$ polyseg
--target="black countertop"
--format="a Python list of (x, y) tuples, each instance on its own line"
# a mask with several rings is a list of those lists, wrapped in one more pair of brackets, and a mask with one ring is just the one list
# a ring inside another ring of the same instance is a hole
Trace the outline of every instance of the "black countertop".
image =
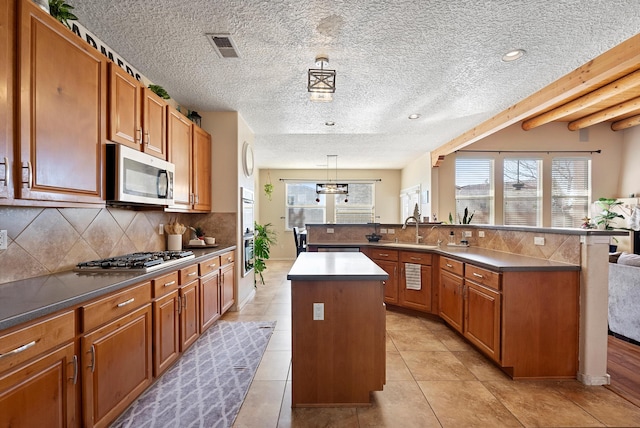
[(193, 264), (219, 254), (235, 249), (236, 245), (228, 246), (221, 245), (217, 248), (201, 249), (191, 249), (196, 257), (170, 266), (164, 269), (159, 269), (146, 273), (112, 272), (92, 272), (88, 273), (68, 271), (6, 283), (0, 285), (0, 331), (8, 328), (64, 309), (73, 307), (93, 299), (161, 275)]
[(478, 266), (499, 272), (518, 271), (547, 271), (580, 270), (580, 266), (572, 264), (537, 258), (492, 250), (471, 246), (467, 247), (449, 246), (443, 245), (439, 247), (432, 245), (386, 242), (381, 241), (376, 243), (361, 241), (351, 241), (349, 242), (311, 242), (307, 244), (311, 247), (323, 248), (374, 247), (381, 247), (400, 250), (411, 251), (429, 252), (466, 262), (470, 262)]
[(353, 252), (349, 253), (321, 252), (303, 252), (298, 256), (287, 277), (287, 279), (295, 281), (380, 281), (388, 279), (388, 274), (376, 264), (362, 253)]

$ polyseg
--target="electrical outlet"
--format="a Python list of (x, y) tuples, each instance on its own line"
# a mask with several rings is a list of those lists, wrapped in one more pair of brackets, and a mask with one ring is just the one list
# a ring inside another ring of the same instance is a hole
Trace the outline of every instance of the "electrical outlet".
[(334, 232), (334, 229), (332, 228), (327, 228), (327, 229), (326, 233), (331, 234), (335, 233)]
[(324, 320), (324, 303), (313, 303), (313, 320)]
[(8, 245), (8, 239), (7, 230), (0, 230), (0, 250), (6, 250)]
[(482, 238), (485, 237), (485, 232), (483, 231), (478, 231), (478, 237)]
[(534, 237), (534, 243), (535, 245), (544, 246), (545, 244), (545, 238), (543, 237)]
[(464, 231), (464, 237), (472, 237), (472, 231)]
[(164, 226), (163, 224), (159, 224), (159, 228), (158, 231), (159, 235), (163, 235), (164, 233)]
[(388, 229), (387, 232), (389, 234), (395, 234), (395, 229)]
[(387, 233), (387, 229), (385, 228), (381, 228), (380, 231), (381, 234), (385, 234)]

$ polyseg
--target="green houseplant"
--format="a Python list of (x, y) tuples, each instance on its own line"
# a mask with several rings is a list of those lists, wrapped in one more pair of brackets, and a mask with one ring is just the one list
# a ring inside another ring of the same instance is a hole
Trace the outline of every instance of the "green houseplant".
[[(595, 217), (596, 225), (604, 225), (604, 230), (612, 230), (617, 229), (610, 224), (617, 218), (624, 219), (624, 215), (612, 211), (613, 208), (622, 204), (622, 202), (618, 201), (614, 198), (605, 198), (601, 197), (595, 203), (603, 210)], [(610, 246), (610, 252), (616, 252), (618, 240), (614, 237), (611, 237), (613, 242)]]
[(64, 1), (66, 0), (49, 0), (49, 4), (50, 14), (60, 22), (69, 28), (71, 28), (69, 24), (68, 25), (68, 20), (75, 20), (79, 19), (70, 11), (75, 8)]
[(258, 274), (261, 282), (264, 286), (264, 278), (262, 272), (267, 269), (265, 261), (269, 259), (271, 245), (276, 243), (277, 241), (275, 232), (271, 228), (272, 224), (268, 223), (260, 226), (256, 221), (255, 225), (254, 248), (254, 267), (256, 274)]

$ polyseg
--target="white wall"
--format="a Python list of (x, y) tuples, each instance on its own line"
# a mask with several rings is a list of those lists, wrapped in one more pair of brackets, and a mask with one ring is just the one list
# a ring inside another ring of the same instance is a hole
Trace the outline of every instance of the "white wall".
[(640, 125), (623, 131), (622, 155), (621, 166), (621, 173), (617, 196), (622, 197), (629, 197), (632, 193), (636, 197), (640, 197)]
[(433, 213), (432, 208), (432, 174), (431, 169), (430, 153), (427, 152), (407, 165), (401, 172), (401, 190), (409, 189), (415, 186), (420, 186), (421, 192), (421, 205), (419, 210), (422, 217), (427, 216), (431, 217)]
[[(326, 171), (322, 170), (260, 170), (258, 184), (256, 191), (257, 211), (257, 221), (262, 224), (271, 223), (277, 235), (278, 242), (271, 250), (271, 259), (294, 259), (296, 255), (292, 231), (285, 231), (285, 183), (279, 179), (300, 179), (326, 181)], [(401, 170), (338, 170), (339, 181), (349, 181), (349, 179), (382, 179), (375, 184), (376, 189), (375, 200), (376, 222), (389, 223), (399, 223), (399, 200), (401, 176)], [(269, 173), (274, 189), (271, 202), (265, 195), (263, 188)]]

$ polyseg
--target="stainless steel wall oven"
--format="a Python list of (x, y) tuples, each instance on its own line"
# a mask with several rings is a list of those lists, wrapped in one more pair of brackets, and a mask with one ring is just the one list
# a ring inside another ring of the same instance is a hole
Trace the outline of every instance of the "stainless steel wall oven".
[(241, 223), (243, 239), (242, 262), (243, 266), (242, 275), (244, 277), (248, 275), (254, 268), (254, 194), (252, 190), (245, 188), (241, 188), (242, 198), (242, 216)]

